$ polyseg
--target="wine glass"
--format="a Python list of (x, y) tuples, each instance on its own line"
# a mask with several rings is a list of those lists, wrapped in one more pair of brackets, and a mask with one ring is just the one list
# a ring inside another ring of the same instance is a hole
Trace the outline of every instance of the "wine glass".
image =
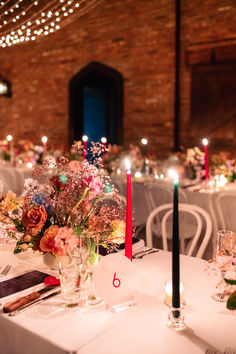
[(215, 253), (215, 260), (217, 268), (221, 271), (221, 278), (220, 282), (216, 285), (217, 291), (211, 296), (214, 300), (222, 302), (226, 301), (228, 296), (230, 295), (227, 284), (225, 283), (224, 278), (226, 274), (232, 267), (233, 261), (236, 254), (236, 233), (232, 231), (226, 230), (219, 230), (218, 232)]

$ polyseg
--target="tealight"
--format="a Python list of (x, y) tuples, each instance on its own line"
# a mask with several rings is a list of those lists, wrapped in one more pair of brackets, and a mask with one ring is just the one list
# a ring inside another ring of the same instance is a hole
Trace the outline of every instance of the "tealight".
[(117, 168), (117, 174), (120, 175), (121, 173), (121, 169), (119, 168)]
[(221, 174), (219, 178), (218, 179), (217, 181), (216, 179), (216, 188), (219, 189), (224, 189), (225, 186), (227, 182), (227, 178), (223, 175), (225, 174)]
[(138, 179), (142, 177), (142, 173), (140, 171), (136, 171), (138, 172), (135, 172), (135, 178)]
[(215, 181), (211, 180), (210, 180), (208, 184), (209, 184), (210, 191), (214, 191), (215, 189)]
[[(170, 281), (166, 281), (165, 286), (165, 304), (169, 306), (172, 306), (172, 280), (168, 280)], [(181, 280), (180, 285), (180, 303), (183, 304), (183, 283)]]
[(33, 166), (32, 162), (29, 162), (26, 164), (27, 168), (32, 168)]
[(160, 178), (158, 174), (155, 174), (154, 177), (155, 179), (159, 179)]

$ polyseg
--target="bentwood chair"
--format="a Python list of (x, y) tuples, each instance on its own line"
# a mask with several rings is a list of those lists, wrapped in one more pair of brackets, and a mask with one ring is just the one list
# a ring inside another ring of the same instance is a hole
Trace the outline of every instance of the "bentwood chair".
[[(191, 204), (179, 203), (179, 226), (180, 248), (180, 252), (189, 256), (194, 256), (202, 258), (211, 236), (212, 230), (212, 224), (210, 216), (205, 210), (198, 206)], [(153, 245), (153, 237), (157, 234), (153, 232), (158, 225), (160, 226), (163, 249), (167, 251), (168, 249), (168, 243), (171, 244), (172, 234), (172, 228), (168, 227), (173, 223), (168, 223), (168, 219), (173, 215), (173, 203), (168, 203), (154, 209), (150, 214), (147, 220), (146, 227), (146, 240), (147, 246), (152, 247)], [(183, 213), (188, 214), (193, 219), (191, 225), (195, 225), (195, 233), (192, 232), (193, 228), (189, 231), (188, 226), (187, 219), (182, 219)], [(158, 216), (162, 215), (161, 218)]]

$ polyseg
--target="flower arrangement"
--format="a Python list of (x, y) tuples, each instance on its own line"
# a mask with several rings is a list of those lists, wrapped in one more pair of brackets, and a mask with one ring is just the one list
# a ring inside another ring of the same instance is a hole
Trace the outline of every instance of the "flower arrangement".
[(190, 179), (200, 179), (204, 178), (205, 173), (204, 158), (204, 154), (198, 147), (194, 147), (190, 149), (187, 149), (186, 159), (184, 163), (186, 177)]
[(214, 170), (215, 174), (224, 174), (228, 180), (230, 182), (234, 182), (236, 179), (236, 160), (232, 158), (230, 158), (230, 154), (227, 152), (221, 151), (217, 156), (216, 154), (212, 156), (212, 163), (214, 167)]
[[(93, 241), (98, 240), (99, 244), (106, 248), (111, 248), (124, 241), (125, 229), (125, 210), (117, 192), (111, 187), (110, 178), (103, 173), (102, 166), (102, 159), (94, 156), (100, 152), (98, 145), (92, 144), (93, 164), (88, 161), (70, 161), (62, 156), (53, 161), (47, 160), (42, 166), (34, 168), (34, 177), (39, 179), (26, 179), (24, 197), (18, 198), (10, 190), (0, 203), (0, 220), (7, 220), (8, 226), (10, 220), (15, 227), (11, 228), (19, 235), (14, 252), (18, 253), (31, 248), (35, 251), (39, 251), (43, 253), (50, 253), (55, 256), (68, 255), (78, 246), (82, 238), (89, 238)], [(41, 177), (47, 180), (44, 184), (39, 183)]]

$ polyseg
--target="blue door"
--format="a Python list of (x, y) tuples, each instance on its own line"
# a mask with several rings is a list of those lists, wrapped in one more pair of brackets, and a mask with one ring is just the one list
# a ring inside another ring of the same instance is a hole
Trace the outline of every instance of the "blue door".
[(106, 125), (106, 94), (105, 89), (100, 88), (96, 88), (84, 87), (84, 120), (83, 124), (84, 128), (84, 134), (89, 137), (89, 142), (93, 141), (94, 142), (101, 142), (101, 138), (107, 136)]

